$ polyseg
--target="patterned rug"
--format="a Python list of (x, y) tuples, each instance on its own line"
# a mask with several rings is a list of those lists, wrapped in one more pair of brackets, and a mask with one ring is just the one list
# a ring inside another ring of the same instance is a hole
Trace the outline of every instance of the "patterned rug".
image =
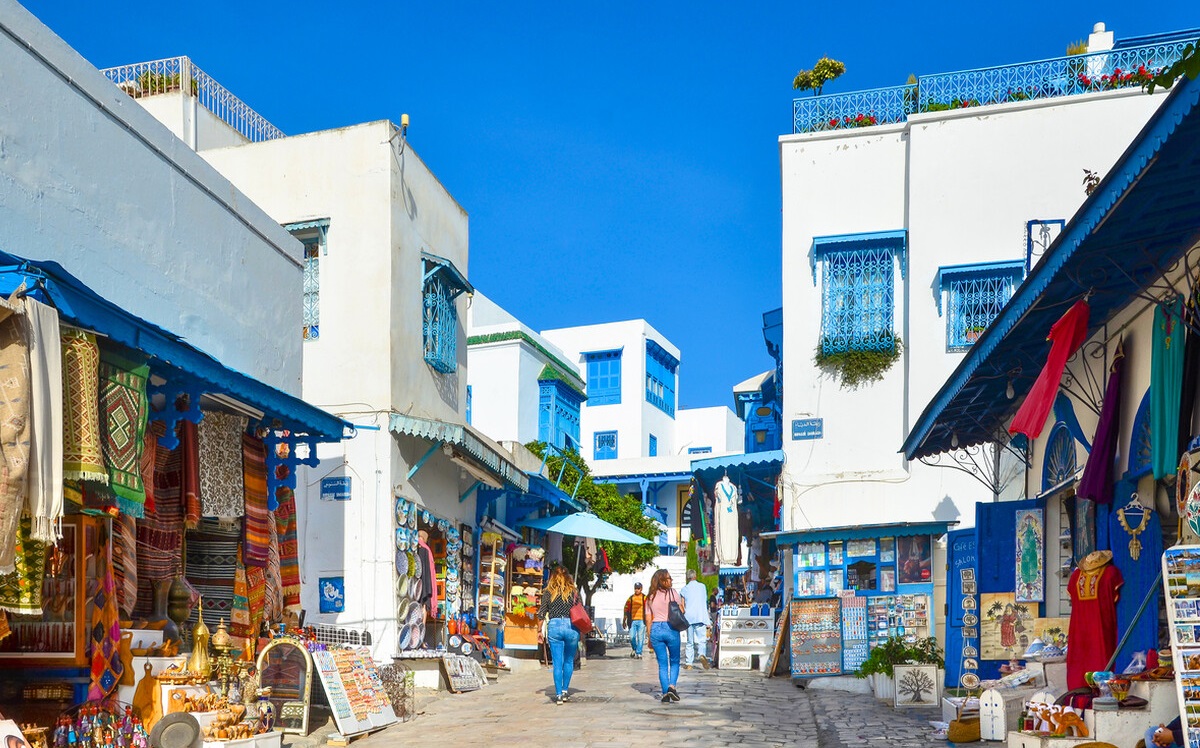
[(267, 506), (267, 489), (266, 452), (262, 441), (250, 435), (242, 434), (242, 446), (244, 469), (244, 508), (245, 506), (243, 561), (248, 566), (264, 567), (268, 564), (270, 551), (270, 532), (269, 525), (271, 518)]
[(199, 459), (203, 468), (200, 473), (200, 490), (201, 510), (203, 517), (241, 517), (244, 513), (244, 485), (242, 440), (247, 424), (246, 417), (215, 411), (206, 411), (198, 427)]
[(42, 615), (42, 603), (43, 581), (48, 547), (44, 544), (31, 539), (31, 519), (25, 518), (20, 521), (14, 545), (15, 555), (15, 571), (9, 574), (0, 575), (0, 609), (15, 614)]
[(0, 423), (17, 424), (19, 428), (7, 428), (0, 432), (0, 499), (0, 573), (11, 572), (14, 567), (14, 540), (26, 498), (28, 464), (30, 448), (29, 391), (30, 382), (29, 351), (22, 323), (5, 302), (0, 310), (0, 383)]
[(146, 497), (141, 470), (141, 458), (148, 417), (147, 380), (149, 376), (149, 365), (140, 365), (102, 351), (100, 367), (100, 383), (99, 400), (101, 411), (102, 444), (105, 463), (108, 469), (111, 489), (115, 494), (121, 511), (137, 518), (143, 517)]
[(255, 630), (251, 628), (251, 618), (247, 577), (247, 570), (239, 553), (235, 573), (233, 592), (232, 607), (229, 622), (229, 633), (236, 638), (249, 638)]
[(275, 512), (280, 544), (280, 578), (284, 609), (298, 609), (300, 605), (300, 589), (301, 581), (298, 557), (298, 540), (296, 510), (294, 492), (285, 486), (278, 489), (279, 509)]
[[(137, 573), (138, 583), (136, 615), (148, 615), (153, 609), (154, 582), (173, 579), (182, 569), (181, 558), (185, 515), (182, 494), (182, 449), (166, 450), (156, 438), (153, 442), (154, 459), (153, 492), (155, 500), (152, 508), (147, 501), (145, 517), (137, 521)], [(149, 429), (157, 436), (163, 429), (162, 423), (154, 422)], [(148, 439), (147, 451), (152, 444)]]
[(119, 641), (121, 633), (112, 559), (107, 552), (105, 543), (101, 543), (96, 557), (101, 567), (103, 578), (95, 581), (89, 595), (90, 618), (94, 623), (89, 633), (90, 645), (90, 681), (88, 695), (90, 701), (103, 699), (115, 690), (123, 671), (123, 666), (119, 652)]
[(265, 578), (266, 588), (264, 592), (264, 615), (269, 622), (276, 622), (282, 619), (283, 611), (283, 596), (280, 576), (281, 572), (280, 561), (280, 541), (278, 524), (274, 512), (271, 512), (269, 525), (270, 537), (270, 548), (268, 565), (266, 569)]
[(184, 420), (178, 423), (176, 433), (180, 443), (176, 450), (180, 460), (180, 490), (182, 494), (182, 503), (184, 510), (184, 522), (187, 529), (197, 528), (201, 518), (200, 483), (198, 426), (190, 421)]
[(108, 475), (103, 459), (99, 421), (99, 374), (100, 352), (94, 335), (64, 326), (62, 334), (64, 402), (64, 478), (68, 480), (89, 480), (108, 483)]
[(140, 463), (140, 469), (145, 495), (145, 510), (151, 512), (156, 511), (155, 474), (158, 451), (157, 447), (158, 437), (163, 431), (161, 422), (153, 422), (148, 424), (144, 437), (144, 441)]
[[(185, 575), (202, 597), (203, 614), (206, 625), (215, 631), (220, 619), (231, 620), (238, 549), (241, 538), (241, 530), (236, 522), (226, 528), (216, 519), (205, 518), (201, 520), (197, 528), (186, 533), (186, 558)], [(195, 624), (198, 613), (199, 605), (190, 613), (189, 620)]]
[(113, 572), (119, 611), (131, 618), (138, 597), (137, 546), (136, 519), (122, 513), (112, 521)]

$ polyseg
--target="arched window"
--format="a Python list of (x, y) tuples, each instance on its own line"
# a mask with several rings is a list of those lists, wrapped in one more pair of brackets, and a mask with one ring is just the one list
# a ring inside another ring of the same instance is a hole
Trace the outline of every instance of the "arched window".
[(1043, 462), (1043, 474), (1042, 489), (1047, 490), (1060, 484), (1074, 475), (1077, 471), (1077, 462), (1075, 441), (1066, 424), (1060, 421), (1052, 427), (1045, 451)]

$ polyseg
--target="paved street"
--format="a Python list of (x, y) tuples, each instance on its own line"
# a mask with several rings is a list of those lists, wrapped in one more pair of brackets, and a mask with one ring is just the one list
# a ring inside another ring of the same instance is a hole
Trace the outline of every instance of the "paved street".
[(799, 690), (785, 678), (766, 679), (755, 673), (728, 671), (683, 671), (680, 681), (681, 703), (663, 704), (657, 698), (657, 669), (652, 655), (641, 661), (616, 656), (591, 661), (573, 678), (571, 701), (559, 707), (551, 701), (551, 677), (548, 670), (507, 675), (498, 684), (477, 692), (441, 697), (425, 706), (418, 718), (355, 742), (356, 748), (387, 748), (419, 744), (427, 745), (550, 746), (557, 748), (657, 748), (736, 745), (752, 748), (772, 746), (818, 746), (828, 748), (863, 744), (907, 748), (947, 745), (944, 740), (934, 740), (928, 721), (939, 718), (936, 708), (896, 711), (865, 696), (828, 691)]

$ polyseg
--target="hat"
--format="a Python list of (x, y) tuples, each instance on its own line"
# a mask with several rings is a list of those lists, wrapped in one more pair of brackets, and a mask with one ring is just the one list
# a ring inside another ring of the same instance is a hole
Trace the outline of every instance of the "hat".
[(643, 588), (643, 584), (640, 582), (635, 582), (634, 587), (635, 589), (639, 589)]

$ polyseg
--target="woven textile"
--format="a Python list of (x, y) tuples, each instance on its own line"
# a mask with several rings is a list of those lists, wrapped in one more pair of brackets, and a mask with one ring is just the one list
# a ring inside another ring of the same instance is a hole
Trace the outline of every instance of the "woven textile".
[(155, 481), (154, 475), (156, 467), (158, 434), (162, 433), (162, 423), (149, 423), (144, 435), (144, 443), (140, 463), (140, 469), (145, 495), (145, 510), (152, 513), (156, 509), (154, 485)]
[(64, 478), (70, 480), (89, 480), (108, 483), (108, 473), (104, 465), (99, 420), (99, 377), (100, 351), (94, 335), (71, 328), (63, 328), (62, 335), (64, 406)]
[(244, 469), (244, 505), (245, 509), (244, 530), (243, 561), (248, 566), (266, 567), (269, 559), (270, 532), (269, 525), (271, 518), (267, 506), (267, 489), (266, 452), (262, 441), (250, 435), (242, 434), (242, 446)]
[(73, 500), (78, 496), (84, 513), (99, 516), (115, 517), (119, 514), (118, 499), (110, 486), (90, 481), (68, 482), (65, 488), (66, 495)]
[(180, 484), (185, 526), (188, 530), (198, 527), (201, 517), (199, 456), (198, 428), (195, 423), (185, 420), (178, 423), (176, 433), (180, 443), (175, 451), (179, 456)]
[(119, 640), (121, 634), (112, 560), (106, 550), (106, 544), (102, 543), (96, 557), (102, 566), (100, 570), (102, 578), (94, 583), (89, 595), (90, 619), (94, 622), (90, 631), (90, 681), (88, 693), (88, 700), (102, 700), (115, 690), (124, 668), (119, 653)]
[(275, 514), (278, 529), (280, 545), (280, 578), (284, 609), (300, 607), (300, 573), (298, 557), (298, 540), (296, 510), (294, 494), (291, 489), (285, 486), (277, 489), (279, 507)]
[(24, 317), (30, 357), (30, 453), (28, 510), (33, 519), (33, 538), (48, 543), (56, 543), (62, 534), (60, 528), (63, 511), (63, 406), (62, 347), (58, 313), (56, 309), (27, 297), (24, 301)]
[(17, 526), (24, 507), (27, 488), (27, 471), (30, 446), (29, 391), (30, 380), (29, 355), (23, 322), (6, 302), (0, 302), (0, 575), (14, 570), (14, 539), (17, 534)]
[(252, 632), (246, 568), (239, 553), (235, 571), (232, 604), (230, 616), (230, 634), (236, 638), (245, 638), (251, 636)]
[(11, 634), (11, 630), (8, 624), (7, 614), (4, 610), (0, 609), (0, 642), (3, 642), (4, 639)]
[[(231, 620), (238, 550), (242, 532), (236, 523), (225, 527), (219, 520), (206, 518), (201, 520), (197, 528), (186, 533), (186, 560), (185, 575), (202, 597), (203, 615), (206, 624), (214, 631), (220, 619)], [(194, 623), (199, 611), (194, 608), (188, 619)]]
[(132, 613), (138, 596), (138, 582), (136, 546), (137, 540), (136, 520), (128, 515), (122, 514), (112, 521), (113, 572), (117, 598), (118, 609), (128, 617), (132, 617)]
[(153, 507), (147, 502), (145, 517), (137, 521), (138, 612), (147, 612), (151, 610), (154, 582), (173, 579), (182, 569), (181, 558), (184, 524), (184, 504), (182, 494), (182, 449), (168, 450), (161, 446), (157, 438), (163, 431), (163, 424), (154, 421), (148, 430), (155, 438), (147, 441), (147, 452), (153, 447), (154, 454), (153, 492), (155, 499)]
[(265, 568), (249, 566), (246, 568), (247, 582), (247, 593), (250, 612), (250, 632), (247, 636), (256, 636), (260, 629), (264, 614), (264, 607), (266, 587)]
[(31, 536), (31, 523), (28, 517), (20, 521), (14, 545), (15, 570), (8, 574), (0, 575), (0, 610), (17, 614), (42, 615), (43, 579), (48, 548), (46, 544), (33, 540)]
[(198, 428), (199, 457), (202, 468), (200, 472), (200, 490), (201, 510), (203, 517), (241, 517), (244, 513), (244, 490), (242, 437), (247, 425), (247, 419), (242, 416), (206, 410)]
[(268, 621), (275, 622), (282, 619), (283, 609), (283, 596), (280, 575), (280, 542), (278, 524), (274, 512), (271, 512), (269, 526), (270, 538), (269, 557), (265, 575), (264, 608), (264, 615)]
[(140, 365), (102, 351), (100, 369), (100, 400), (103, 455), (109, 474), (111, 490), (115, 493), (121, 511), (136, 517), (144, 516), (145, 491), (141, 470), (141, 458), (148, 417), (147, 381), (150, 369), (145, 363)]

